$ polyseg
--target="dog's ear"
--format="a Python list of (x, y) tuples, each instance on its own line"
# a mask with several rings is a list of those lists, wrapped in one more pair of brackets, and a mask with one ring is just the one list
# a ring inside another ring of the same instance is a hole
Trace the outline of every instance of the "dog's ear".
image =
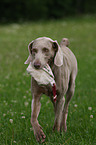
[(63, 65), (63, 53), (57, 41), (53, 41), (53, 47), (56, 53), (54, 60), (54, 64), (59, 67)]
[(28, 47), (29, 55), (32, 54), (32, 46), (34, 41), (33, 41), (29, 43)]
[(28, 47), (29, 55), (27, 59), (24, 64), (30, 64), (28, 63), (32, 62), (32, 46), (34, 41), (33, 41), (29, 43)]
[(56, 53), (58, 50), (58, 45), (57, 41), (53, 41), (52, 46), (52, 47)]

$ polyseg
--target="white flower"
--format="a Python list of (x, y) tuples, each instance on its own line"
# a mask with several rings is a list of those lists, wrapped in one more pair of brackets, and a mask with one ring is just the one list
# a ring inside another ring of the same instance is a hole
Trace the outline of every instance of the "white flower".
[(34, 130), (32, 129), (34, 128), (30, 128), (30, 131)]
[(12, 141), (15, 143), (16, 143), (16, 141)]
[(4, 112), (3, 116), (5, 117), (6, 115)]
[(28, 94), (28, 91), (25, 92)]
[(9, 123), (13, 123), (13, 119), (8, 120), (11, 122)]
[(88, 110), (92, 110), (92, 107), (88, 107)]
[(24, 100), (26, 97), (27, 96), (23, 96)]
[(24, 113), (21, 113), (22, 116)]
[(6, 107), (8, 104), (9, 103), (5, 103)]
[(29, 103), (27, 102), (24, 103), (26, 107), (27, 107)]
[(23, 119), (25, 119), (25, 116), (22, 116)]
[(17, 100), (11, 100), (12, 103), (17, 103)]
[(75, 104), (74, 107), (77, 107), (79, 105)]
[(90, 115), (90, 118), (93, 118), (93, 115)]

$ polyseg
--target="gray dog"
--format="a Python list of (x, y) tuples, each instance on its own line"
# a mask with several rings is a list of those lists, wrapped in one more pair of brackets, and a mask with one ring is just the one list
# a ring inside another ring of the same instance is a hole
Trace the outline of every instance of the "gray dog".
[[(42, 128), (39, 124), (37, 119), (39, 114), (41, 105), (40, 100), (42, 94), (45, 94), (50, 97), (51, 100), (54, 106), (55, 115), (55, 119), (54, 123), (53, 130), (62, 131), (62, 130), (66, 132), (67, 128), (66, 122), (68, 113), (68, 109), (69, 103), (71, 99), (74, 94), (75, 86), (75, 81), (77, 73), (77, 62), (75, 57), (71, 50), (67, 47), (69, 43), (68, 39), (67, 38), (63, 38), (59, 46), (58, 42), (46, 37), (40, 37), (42, 38), (38, 38), (30, 43), (28, 47), (29, 52), (29, 56), (25, 63), (27, 64), (31, 62), (33, 66), (36, 70), (40, 70), (41, 69), (48, 63), (54, 75), (56, 84), (56, 89), (57, 99), (55, 103), (53, 99), (52, 87), (49, 85), (39, 85), (33, 77), (32, 78), (32, 83), (31, 81), (32, 87), (32, 107), (31, 122), (34, 132), (34, 134), (36, 138), (36, 140), (40, 142), (40, 141), (44, 142), (46, 137), (43, 131), (42, 132)], [(64, 97), (66, 94), (66, 100), (65, 97)]]

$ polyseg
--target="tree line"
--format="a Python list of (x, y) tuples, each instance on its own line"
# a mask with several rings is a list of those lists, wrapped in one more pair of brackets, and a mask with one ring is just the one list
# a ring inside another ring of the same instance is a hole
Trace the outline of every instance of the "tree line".
[(62, 0), (1, 0), (0, 3), (0, 20), (3, 21), (12, 21), (10, 20), (16, 21), (21, 19), (26, 20), (34, 20), (43, 19), (54, 18), (56, 19), (61, 18), (72, 15), (86, 14), (93, 13), (91, 14), (96, 13), (96, 0)]

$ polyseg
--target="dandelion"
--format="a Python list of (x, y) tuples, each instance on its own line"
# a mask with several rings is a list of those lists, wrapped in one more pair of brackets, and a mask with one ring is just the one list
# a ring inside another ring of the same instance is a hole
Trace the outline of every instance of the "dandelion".
[(25, 119), (25, 116), (22, 116), (22, 119)]
[(27, 102), (26, 102), (23, 104), (27, 107), (29, 103)]
[(13, 123), (13, 119), (8, 120), (11, 122), (9, 123)]
[(92, 110), (92, 107), (88, 107), (88, 110)]
[(76, 104), (74, 105), (75, 109), (78, 105)]
[(93, 118), (93, 115), (90, 115), (90, 118)]
[(13, 143), (16, 143), (16, 141), (13, 141)]

